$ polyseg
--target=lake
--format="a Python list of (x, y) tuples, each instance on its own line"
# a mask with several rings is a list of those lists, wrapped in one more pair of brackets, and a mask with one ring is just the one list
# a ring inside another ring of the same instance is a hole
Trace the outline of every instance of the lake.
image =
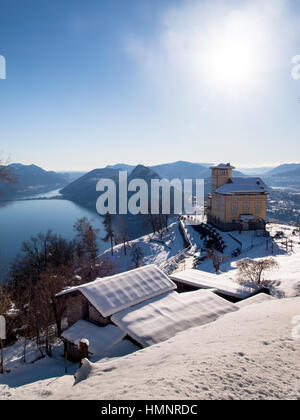
[[(51, 199), (46, 200), (31, 200), (4, 202), (0, 202), (0, 261), (2, 274), (6, 271), (9, 263), (16, 255), (20, 251), (23, 241), (29, 239), (32, 235), (34, 236), (40, 232), (46, 233), (48, 229), (68, 239), (74, 238), (75, 236), (73, 225), (78, 218), (87, 217), (92, 221), (94, 226), (100, 229), (99, 237), (104, 237), (104, 231), (102, 223), (103, 218), (95, 213), (70, 201), (59, 199)], [(110, 246), (99, 239), (99, 252), (101, 253)]]

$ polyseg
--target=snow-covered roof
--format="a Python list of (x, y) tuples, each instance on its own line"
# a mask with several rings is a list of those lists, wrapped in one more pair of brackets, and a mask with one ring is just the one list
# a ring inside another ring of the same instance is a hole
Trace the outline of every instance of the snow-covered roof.
[(222, 163), (220, 164), (215, 166), (211, 166), (210, 169), (235, 169), (235, 167), (230, 165), (230, 163), (226, 164)]
[(225, 194), (238, 194), (240, 193), (245, 194), (262, 193), (266, 193), (268, 190), (267, 186), (261, 178), (257, 177), (231, 177), (228, 182), (215, 190), (216, 193)]
[(78, 346), (79, 346), (79, 342), (83, 339), (88, 340), (89, 344), (89, 351), (94, 355), (102, 355), (108, 350), (123, 339), (127, 334), (119, 328), (113, 325), (109, 325), (105, 327), (100, 327), (93, 324), (84, 320), (80, 320), (68, 329), (62, 333), (61, 337)]
[(189, 328), (199, 326), (213, 321), (223, 314), (238, 310), (237, 306), (231, 303), (209, 291), (200, 290), (200, 291), (179, 294), (176, 292), (170, 292), (120, 312), (112, 316), (112, 321), (125, 332), (144, 347), (152, 345), (166, 340), (174, 336), (179, 332)]
[(136, 305), (144, 301), (160, 295), (172, 290), (176, 289), (176, 285), (155, 265), (149, 265), (140, 268), (112, 276), (98, 279), (90, 283), (67, 289), (59, 293), (57, 296), (68, 294), (77, 291), (81, 292), (85, 297), (101, 315), (106, 317), (134, 305)]
[(170, 275), (171, 279), (177, 282), (201, 289), (214, 289), (218, 292), (224, 295), (233, 297), (241, 299), (244, 299), (252, 295), (256, 292), (262, 288), (259, 286), (246, 286), (230, 280), (228, 278), (222, 279), (220, 275), (209, 273), (194, 269), (191, 269), (177, 273), (175, 273)]
[(256, 295), (241, 301), (235, 304), (239, 307), (239, 308), (254, 304), (258, 303), (262, 303), (270, 300), (274, 300), (274, 297), (271, 296), (266, 294), (267, 293), (261, 293), (257, 295)]

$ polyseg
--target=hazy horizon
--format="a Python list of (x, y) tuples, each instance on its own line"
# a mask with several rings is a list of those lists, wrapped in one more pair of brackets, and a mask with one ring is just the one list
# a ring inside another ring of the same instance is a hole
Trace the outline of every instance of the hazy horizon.
[[(183, 161), (179, 159), (175, 161), (169, 162), (162, 161), (157, 163), (151, 163), (147, 164), (142, 162), (113, 162), (115, 163), (108, 162), (102, 166), (96, 166), (92, 168), (82, 169), (81, 168), (77, 169), (66, 169), (48, 168), (41, 165), (36, 162), (31, 162), (27, 163), (21, 162), (14, 162), (12, 161), (8, 164), (21, 164), (26, 166), (35, 165), (47, 171), (53, 171), (61, 173), (62, 172), (79, 172), (77, 173), (88, 172), (97, 169), (104, 168), (108, 166), (113, 166), (123, 164), (134, 166), (143, 165), (149, 167), (160, 165), (173, 164), (171, 163), (181, 162), (192, 163), (201, 165), (202, 164), (208, 165), (210, 163), (204, 161), (200, 162), (188, 161)], [(271, 165), (257, 165), (249, 166), (237, 165), (233, 162), (229, 162), (238, 170), (243, 170), (241, 169), (250, 170), (256, 169), (263, 170), (271, 169), (284, 164), (300, 164), (300, 162), (293, 161), (291, 162), (281, 162)], [(227, 160), (223, 160), (222, 162), (215, 162), (212, 164), (227, 163)]]

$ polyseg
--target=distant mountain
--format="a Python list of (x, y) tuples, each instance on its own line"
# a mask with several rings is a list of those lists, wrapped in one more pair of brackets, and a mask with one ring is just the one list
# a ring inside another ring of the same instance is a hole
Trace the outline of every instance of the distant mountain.
[[(171, 180), (177, 178), (181, 180), (188, 179), (194, 179), (192, 180), (209, 178), (211, 174), (210, 167), (214, 164), (208, 163), (196, 163), (184, 161), (175, 162), (157, 165), (146, 167), (149, 169), (151, 169), (158, 174), (161, 178), (165, 178)], [(108, 168), (125, 171), (129, 174), (133, 171), (135, 167), (131, 165), (121, 163), (114, 165), (109, 165), (105, 168)], [(234, 176), (243, 176), (243, 173), (239, 171), (233, 171)]]
[[(101, 193), (96, 191), (97, 182), (102, 178), (115, 180), (117, 196), (117, 206), (118, 208), (119, 186), (119, 169), (115, 169), (107, 167), (102, 169), (96, 169), (90, 172), (68, 185), (60, 191), (64, 197), (96, 211), (96, 202)], [(148, 232), (149, 227), (146, 227), (146, 216), (140, 215), (135, 216), (128, 214), (129, 215), (113, 216), (113, 221), (115, 228), (115, 233), (118, 233), (118, 228), (121, 226), (127, 226), (129, 235), (132, 239)], [(160, 179), (159, 175), (151, 169), (139, 164), (132, 170), (128, 176), (128, 183), (134, 179), (141, 179), (145, 180), (148, 186), (148, 203), (151, 203), (150, 196), (150, 191), (151, 179)], [(135, 192), (128, 192), (128, 201), (134, 193)], [(125, 168), (120, 169), (124, 170)]]
[(9, 199), (20, 198), (52, 190), (65, 186), (68, 182), (68, 177), (62, 174), (51, 171), (46, 171), (35, 165), (25, 165), (18, 163), (14, 163), (7, 166), (15, 180), (15, 183), (13, 184), (0, 180), (0, 199)]
[(64, 177), (68, 180), (68, 183), (70, 183), (81, 177), (86, 174), (86, 172), (70, 171), (66, 172), (58, 172), (58, 174), (62, 175)]
[[(214, 164), (209, 164), (211, 166), (203, 166), (208, 164), (203, 164), (181, 161), (176, 162), (154, 166), (150, 167), (156, 172), (163, 178), (169, 179), (169, 180), (173, 179), (178, 178), (182, 180), (187, 179), (194, 179), (192, 180), (201, 179), (206, 179), (211, 177), (211, 172), (210, 168)], [(241, 171), (233, 170), (233, 176), (242, 176), (244, 175)]]
[[(183, 179), (192, 178), (194, 179), (203, 177), (202, 174), (205, 177), (209, 175), (209, 170), (207, 169), (211, 164), (203, 164), (187, 162), (179, 161), (178, 162), (149, 166), (148, 167), (159, 174), (161, 178), (172, 179), (176, 178)], [(125, 171), (129, 174), (134, 170), (135, 166), (122, 163), (114, 165), (108, 165), (107, 168), (115, 169)]]
[(210, 171), (208, 168), (201, 165), (197, 163), (186, 162), (182, 161), (178, 161), (173, 163), (163, 164), (151, 167), (151, 169), (158, 173), (161, 177), (169, 180), (177, 178), (182, 179), (180, 180), (187, 179), (199, 179), (206, 178), (210, 176)]
[(293, 163), (295, 164), (284, 164), (277, 167), (267, 173), (263, 175), (265, 182), (272, 187), (280, 187), (293, 190), (298, 188), (300, 185), (300, 164)]
[[(120, 170), (128, 172), (128, 182), (135, 178), (145, 179), (150, 190), (151, 179), (160, 178), (165, 178), (169, 180), (179, 178), (180, 180), (189, 179), (205, 179), (205, 190), (209, 193), (211, 181), (210, 180), (211, 172), (209, 168), (197, 163), (179, 161), (176, 162), (147, 167), (143, 165), (138, 165), (135, 167), (123, 163), (109, 166), (101, 169), (96, 169), (86, 174), (65, 187), (60, 191), (64, 196), (72, 201), (79, 202), (91, 208), (95, 209), (95, 204), (99, 194), (96, 190), (96, 185), (100, 178), (106, 178), (113, 179), (118, 185), (118, 178)], [(244, 176), (240, 171), (233, 171), (233, 176)]]
[(213, 163), (204, 163), (198, 162), (198, 164), (204, 167), (209, 168), (215, 164)]
[(115, 169), (107, 168), (100, 169), (95, 169), (91, 171), (79, 178), (74, 181), (68, 185), (60, 191), (64, 197), (73, 201), (81, 203), (89, 207), (93, 207), (95, 210), (96, 201), (99, 196), (99, 192), (96, 191), (96, 187), (97, 183), (101, 178), (115, 180), (113, 181), (118, 182), (119, 170)]
[(300, 168), (300, 163), (293, 163), (291, 164), (283, 164), (276, 167), (270, 171), (265, 174), (265, 176), (272, 176), (287, 172), (289, 172)]
[(299, 167), (296, 169), (290, 170), (285, 172), (281, 172), (275, 175), (273, 175), (273, 177), (278, 178), (288, 178), (292, 180), (292, 179), (299, 178), (300, 176), (300, 164)]
[[(107, 167), (100, 169), (95, 169), (69, 184), (60, 191), (62, 195), (66, 198), (76, 202), (79, 202), (95, 209), (96, 201), (99, 196), (99, 192), (96, 191), (97, 182), (101, 179), (112, 179), (116, 184), (118, 191), (119, 177), (119, 169), (115, 169)], [(151, 169), (139, 164), (132, 170), (128, 176), (128, 184), (133, 179), (139, 178), (145, 180), (150, 188), (151, 179), (160, 178), (158, 174)]]
[(127, 171), (129, 175), (135, 167), (134, 165), (130, 165), (122, 163), (118, 163), (120, 164), (110, 165), (106, 166), (106, 168), (111, 169), (115, 169), (119, 171)]
[(274, 167), (255, 167), (251, 168), (239, 168), (237, 169), (246, 175), (256, 176), (257, 175), (264, 175), (274, 169)]
[(151, 168), (147, 167), (143, 165), (139, 165), (134, 168), (134, 169), (130, 174), (128, 178), (129, 182), (134, 179), (142, 179), (146, 181), (150, 187), (151, 179), (159, 179), (161, 178), (159, 174)]

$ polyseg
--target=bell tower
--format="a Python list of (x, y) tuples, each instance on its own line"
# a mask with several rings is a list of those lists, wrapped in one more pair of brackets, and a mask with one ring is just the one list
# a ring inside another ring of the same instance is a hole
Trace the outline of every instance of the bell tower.
[(229, 182), (227, 181), (232, 177), (232, 173), (233, 169), (236, 169), (229, 163), (225, 164), (220, 164), (216, 166), (211, 167), (212, 173), (212, 192), (213, 192), (220, 187), (225, 184)]

